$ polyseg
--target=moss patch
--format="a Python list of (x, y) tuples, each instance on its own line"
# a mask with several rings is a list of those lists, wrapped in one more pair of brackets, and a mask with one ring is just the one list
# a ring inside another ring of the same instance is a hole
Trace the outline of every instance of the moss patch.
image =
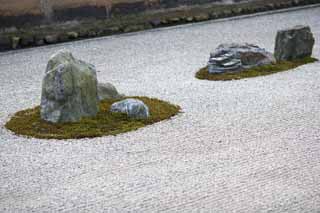
[(109, 112), (110, 106), (115, 102), (120, 100), (118, 99), (101, 101), (100, 106), (100, 111), (95, 118), (83, 118), (80, 122), (72, 123), (54, 124), (41, 120), (40, 115), (40, 107), (38, 106), (34, 108), (17, 112), (6, 124), (5, 127), (10, 130), (19, 135), (23, 135), (36, 138), (49, 139), (67, 139), (88, 138), (99, 137), (109, 135), (115, 135), (137, 129), (169, 118), (175, 115), (180, 111), (180, 107), (158, 99), (143, 97), (132, 97), (142, 100), (149, 108), (150, 112), (150, 116), (148, 119), (140, 120), (129, 119), (126, 114), (114, 113)]
[(237, 80), (245, 78), (250, 78), (260, 76), (269, 75), (275, 73), (289, 70), (305, 64), (312, 63), (318, 61), (317, 59), (310, 57), (305, 57), (307, 58), (290, 61), (281, 61), (273, 64), (261, 66), (246, 70), (240, 72), (232, 73), (231, 72), (227, 73), (210, 74), (208, 71), (208, 67), (201, 68), (196, 74), (196, 78), (203, 80), (220, 81)]

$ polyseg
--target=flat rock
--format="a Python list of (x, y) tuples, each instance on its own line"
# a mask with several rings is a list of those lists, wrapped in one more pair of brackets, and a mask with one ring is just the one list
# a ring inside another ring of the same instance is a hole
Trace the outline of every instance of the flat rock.
[(289, 29), (281, 30), (277, 32), (275, 48), (275, 56), (278, 61), (288, 60), (292, 60), (307, 57), (312, 55), (312, 51), (315, 41), (313, 35), (309, 26), (303, 26), (299, 25)]
[(116, 112), (123, 113), (127, 114), (129, 118), (140, 119), (145, 119), (149, 117), (150, 115), (148, 106), (141, 101), (142, 100), (135, 99), (129, 98), (131, 99), (126, 99), (115, 103), (113, 104), (112, 105), (110, 109), (111, 112)]
[(80, 60), (75, 59), (70, 52), (64, 51), (59, 51), (50, 58), (42, 84), (41, 107), (41, 118), (46, 121), (55, 123), (74, 122), (79, 121), (81, 118), (86, 117), (95, 116), (98, 111), (98, 103), (97, 82), (96, 71), (94, 66)]
[(159, 27), (161, 24), (161, 20), (159, 19), (154, 19), (150, 21), (150, 24), (154, 27)]
[(45, 36), (44, 41), (48, 44), (52, 44), (57, 43), (59, 38), (58, 39), (58, 35), (54, 35), (56, 34), (52, 35), (49, 35)]
[(208, 69), (209, 73), (237, 72), (259, 66), (274, 63), (275, 60), (272, 54), (268, 52), (264, 49), (256, 45), (244, 43), (244, 44), (231, 43), (229, 44), (221, 44), (215, 51), (210, 54), (208, 65)]

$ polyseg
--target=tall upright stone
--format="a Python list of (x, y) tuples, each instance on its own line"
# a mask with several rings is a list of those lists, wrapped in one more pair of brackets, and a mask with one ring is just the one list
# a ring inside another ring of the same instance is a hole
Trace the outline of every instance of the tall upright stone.
[(312, 55), (312, 51), (315, 40), (309, 26), (303, 26), (299, 25), (289, 29), (281, 30), (277, 32), (275, 48), (274, 54), (277, 61), (292, 60), (307, 57)]
[(86, 117), (95, 116), (98, 111), (98, 103), (97, 80), (96, 71), (94, 66), (80, 60), (75, 59), (70, 52), (64, 51), (59, 51), (50, 58), (42, 84), (41, 107), (41, 118), (44, 120), (55, 123), (74, 122), (79, 121), (81, 118)]

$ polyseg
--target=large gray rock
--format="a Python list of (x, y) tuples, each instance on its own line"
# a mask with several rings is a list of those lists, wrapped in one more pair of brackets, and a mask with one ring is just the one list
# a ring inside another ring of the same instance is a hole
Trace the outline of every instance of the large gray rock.
[(263, 65), (270, 64), (276, 62), (272, 54), (268, 52), (264, 49), (252, 44), (243, 44), (231, 43), (229, 44), (223, 44), (219, 45), (215, 51), (210, 54), (208, 65), (208, 69), (209, 73), (238, 72), (247, 69)]
[(114, 99), (118, 99), (124, 97), (124, 95), (118, 93), (118, 92), (115, 86), (110, 83), (98, 83), (98, 92), (99, 100), (102, 101), (100, 100)]
[(312, 51), (315, 40), (309, 26), (303, 26), (299, 25), (289, 29), (281, 30), (277, 32), (275, 48), (275, 56), (278, 61), (287, 60), (292, 60), (307, 57), (312, 55)]
[(110, 111), (113, 112), (118, 112), (127, 114), (129, 118), (140, 119), (145, 119), (149, 117), (149, 109), (147, 105), (146, 105), (141, 101), (137, 99), (126, 99), (115, 103), (111, 105)]
[(86, 117), (95, 116), (98, 111), (98, 105), (97, 80), (95, 67), (92, 65), (79, 60), (75, 59), (70, 52), (64, 51), (60, 51), (52, 56), (48, 62), (46, 72), (42, 84), (41, 107), (41, 119), (54, 123), (73, 122), (79, 121), (81, 118)]

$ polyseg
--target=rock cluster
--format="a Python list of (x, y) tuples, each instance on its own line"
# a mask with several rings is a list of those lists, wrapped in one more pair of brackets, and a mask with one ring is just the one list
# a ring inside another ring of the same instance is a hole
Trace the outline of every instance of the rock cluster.
[[(75, 59), (71, 53), (67, 51), (59, 51), (50, 58), (43, 81), (42, 86), (41, 103), (40, 107), (41, 119), (49, 122), (56, 123), (76, 122), (85, 117), (92, 117), (97, 114), (99, 107), (99, 101), (110, 99), (119, 99), (124, 97), (124, 95), (118, 93), (117, 89), (110, 83), (100, 83), (98, 84), (95, 67), (92, 65), (77, 59)], [(145, 119), (149, 117), (149, 108), (141, 101), (137, 99), (127, 99), (114, 103), (109, 110), (112, 112), (126, 113), (129, 118), (138, 119)]]
[(208, 65), (208, 69), (209, 73), (237, 72), (254, 67), (274, 63), (275, 61), (273, 55), (265, 50), (255, 45), (246, 43), (244, 44), (230, 43), (232, 44), (225, 44), (219, 45), (215, 51), (210, 54)]
[(75, 59), (71, 53), (66, 51), (60, 51), (50, 58), (42, 84), (41, 105), (41, 118), (46, 121), (55, 123), (72, 122), (78, 121), (84, 117), (95, 116), (98, 111), (98, 103), (97, 80), (96, 71), (94, 66), (80, 60)]
[(281, 30), (277, 32), (275, 48), (275, 53), (274, 51), (275, 56), (278, 61), (288, 60), (292, 60), (307, 57), (312, 55), (312, 51), (315, 40), (309, 26), (296, 26), (294, 27), (289, 29)]
[(137, 99), (135, 99), (129, 98), (131, 99), (126, 99), (115, 103), (113, 104), (112, 105), (110, 109), (111, 112), (116, 112), (123, 113), (127, 114), (129, 118), (138, 119), (145, 119), (149, 117), (150, 115), (148, 106), (146, 105), (141, 101)]

